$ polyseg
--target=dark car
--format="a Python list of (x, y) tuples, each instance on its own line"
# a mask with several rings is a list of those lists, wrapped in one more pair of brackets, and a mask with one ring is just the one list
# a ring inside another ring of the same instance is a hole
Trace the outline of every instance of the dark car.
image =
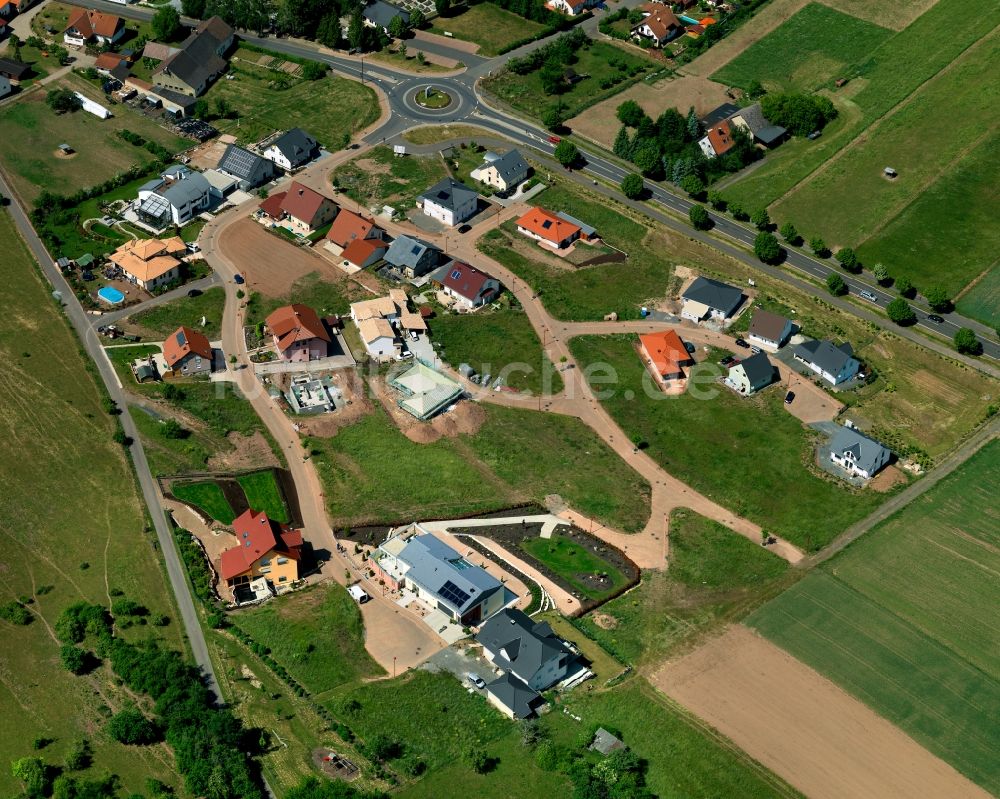
[(739, 362), (733, 355), (728, 355), (719, 361), (719, 364), (723, 366), (730, 366), (734, 365)]
[(749, 348), (749, 344), (742, 338), (736, 338), (735, 343), (738, 347), (745, 348)]
[(696, 350), (696, 346), (689, 342), (684, 342), (684, 346), (686, 350), (689, 354), (694, 354)]
[(790, 391), (785, 394), (784, 402), (786, 405), (790, 404), (794, 401), (795, 397), (795, 392)]
[(936, 314), (929, 314), (927, 317), (928, 320), (935, 323), (940, 324), (944, 322), (944, 319), (940, 316)]
[(203, 293), (200, 289), (192, 288), (187, 293), (188, 298), (194, 298), (199, 296)]
[(462, 224), (458, 229), (458, 233), (463, 234), (468, 232), (471, 230), (471, 226), (468, 224)]
[(234, 282), (239, 285), (241, 285), (245, 283), (245, 281), (242, 275), (237, 273), (234, 277)]

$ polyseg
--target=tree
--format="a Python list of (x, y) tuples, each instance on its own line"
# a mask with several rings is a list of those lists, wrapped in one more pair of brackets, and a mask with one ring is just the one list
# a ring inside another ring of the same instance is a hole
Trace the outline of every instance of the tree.
[(545, 61), (538, 73), (543, 91), (546, 95), (552, 95), (561, 93), (565, 87), (565, 67), (556, 60), (551, 58)]
[(689, 211), (689, 219), (693, 227), (698, 230), (706, 230), (710, 229), (712, 225), (712, 221), (706, 209), (700, 205), (693, 205)]
[(63, 667), (75, 674), (79, 675), (87, 671), (90, 663), (90, 659), (87, 652), (71, 644), (65, 644), (60, 647), (60, 659)]
[(835, 258), (846, 271), (853, 273), (859, 273), (861, 270), (861, 266), (853, 249), (849, 247), (843, 247), (836, 253)]
[(724, 197), (717, 191), (708, 191), (708, 201), (714, 210), (724, 212), (727, 208), (728, 203)]
[(178, 39), (183, 30), (178, 10), (170, 5), (164, 5), (157, 10), (151, 21), (151, 28), (156, 39), (161, 41), (168, 42)]
[(579, 152), (575, 144), (567, 140), (563, 140), (555, 147), (554, 155), (557, 161), (565, 168), (570, 168), (579, 160)]
[(373, 735), (368, 742), (365, 752), (372, 760), (379, 761), (386, 761), (397, 757), (401, 754), (402, 748), (399, 742), (391, 738), (382, 731)]
[(659, 172), (662, 168), (662, 162), (658, 149), (654, 143), (647, 143), (638, 148), (633, 156), (633, 162), (640, 170), (645, 175), (653, 176)]
[(830, 99), (817, 95), (787, 94), (768, 94), (761, 99), (761, 112), (772, 124), (783, 126), (794, 135), (804, 136), (815, 130), (822, 129), (826, 124), (837, 116), (837, 112)]
[(786, 222), (781, 226), (780, 231), (782, 238), (791, 245), (796, 246), (801, 243), (802, 239), (794, 225), (790, 222)]
[(218, 97), (215, 102), (215, 112), (218, 118), (227, 119), (235, 118), (238, 114), (234, 108), (228, 102), (225, 97)]
[(898, 325), (905, 326), (913, 324), (916, 320), (916, 316), (913, 310), (903, 297), (897, 297), (888, 304), (886, 311), (889, 318)]
[(181, 12), (185, 16), (197, 19), (201, 19), (205, 17), (206, 5), (206, 0), (181, 0)]
[(832, 272), (827, 276), (826, 283), (827, 287), (830, 293), (835, 296), (841, 296), (847, 294), (848, 288), (842, 277), (837, 272)]
[(895, 280), (895, 287), (900, 296), (904, 297), (911, 298), (916, 294), (912, 282), (906, 277), (901, 277)]
[(765, 231), (771, 226), (771, 221), (767, 210), (762, 208), (754, 211), (750, 218), (751, 223), (760, 230)]
[(421, 10), (416, 8), (410, 11), (409, 26), (412, 30), (420, 29), (425, 23), (425, 16)]
[(543, 112), (542, 117), (543, 122), (548, 129), (552, 131), (558, 131), (562, 126), (566, 118), (567, 106), (561, 99), (555, 103)]
[(309, 60), (302, 67), (301, 74), (304, 79), (310, 81), (314, 81), (322, 79), (327, 73), (328, 69), (327, 65), (320, 62)]
[(490, 770), (492, 764), (492, 760), (483, 750), (476, 747), (471, 747), (465, 751), (463, 758), (467, 765), (477, 774), (483, 774)]
[(390, 21), (388, 28), (389, 35), (394, 39), (402, 39), (408, 34), (408, 28), (401, 15), (396, 14)]
[(953, 340), (955, 348), (959, 353), (973, 355), (979, 355), (982, 351), (982, 344), (976, 335), (974, 331), (968, 328), (960, 328), (955, 334)]
[(58, 114), (76, 111), (82, 107), (82, 102), (72, 90), (64, 88), (62, 89), (56, 88), (48, 91), (46, 95), (46, 102), (49, 107)]
[(616, 114), (617, 118), (623, 125), (633, 128), (638, 128), (644, 119), (648, 118), (647, 114), (637, 102), (633, 100), (629, 100), (620, 104), (617, 109)]
[(737, 202), (729, 202), (728, 207), (729, 213), (736, 219), (740, 221), (746, 221), (749, 219), (749, 215), (745, 210), (742, 204)]
[(830, 252), (824, 240), (819, 237), (813, 237), (809, 243), (813, 253), (822, 258), (829, 257)]
[(136, 708), (132, 707), (121, 710), (110, 719), (106, 728), (108, 733), (112, 738), (120, 743), (128, 745), (144, 745), (155, 742), (159, 737), (159, 732), (156, 726), (149, 720)]
[(872, 266), (872, 273), (879, 284), (885, 284), (889, 277), (887, 268), (880, 262)]
[(616, 156), (625, 160), (631, 160), (632, 148), (632, 143), (626, 126), (622, 125), (617, 134), (613, 144), (613, 151)]
[(945, 313), (951, 310), (952, 305), (949, 293), (942, 286), (931, 286), (923, 292), (926, 299), (932, 310), (941, 313)]
[(635, 200), (639, 198), (644, 193), (644, 182), (641, 175), (634, 173), (630, 173), (622, 180), (620, 188), (622, 192), (628, 199)]
[(746, 87), (745, 93), (748, 98), (752, 100), (758, 100), (766, 94), (766, 91), (762, 85), (758, 80), (752, 80)]
[(451, 0), (434, 0), (434, 6), (436, 11), (439, 16), (447, 16), (448, 13), (451, 7)]
[(186, 438), (190, 435), (189, 431), (185, 429), (174, 419), (166, 419), (161, 425), (160, 429), (164, 437), (170, 439), (181, 439)]
[(755, 236), (754, 245), (754, 251), (759, 260), (768, 264), (775, 264), (780, 260), (782, 251), (778, 239), (771, 233), (763, 230)]
[(71, 745), (66, 757), (65, 765), (68, 770), (75, 771), (83, 770), (89, 767), (92, 762), (92, 749), (89, 740), (83, 736), (75, 739)]
[(359, 6), (355, 6), (349, 21), (347, 36), (349, 46), (353, 50), (360, 49), (363, 43), (364, 35), (364, 25), (361, 11)]
[(703, 181), (695, 174), (688, 174), (680, 181), (680, 187), (694, 199), (704, 199), (706, 186)]
[(25, 757), (11, 762), (11, 772), (14, 777), (22, 782), (29, 797), (41, 797), (48, 794), (51, 786), (52, 778), (49, 770), (39, 757)]

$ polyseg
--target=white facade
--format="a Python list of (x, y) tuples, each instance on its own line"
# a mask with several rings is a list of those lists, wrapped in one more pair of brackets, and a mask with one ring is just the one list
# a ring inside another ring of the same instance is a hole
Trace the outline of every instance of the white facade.
[(878, 458), (870, 471), (860, 467), (855, 460), (852, 452), (848, 450), (841, 453), (831, 452), (831, 460), (850, 474), (866, 479), (870, 479), (872, 477), (887, 464), (891, 454), (888, 449), (883, 448)]
[(477, 198), (474, 194), (471, 199), (455, 209), (442, 206), (428, 199), (423, 199), (422, 208), (424, 214), (448, 226), (454, 226), (473, 216), (477, 208)]
[(379, 360), (395, 358), (396, 352), (394, 338), (382, 335), (370, 341), (365, 341), (365, 345), (368, 352), (371, 357)]
[(276, 146), (272, 145), (264, 151), (263, 156), (277, 165), (286, 171), (292, 171), (292, 165), (290, 161)]
[(698, 144), (705, 156), (710, 159), (715, 157), (716, 153), (712, 144), (708, 136), (706, 135), (699, 140)]

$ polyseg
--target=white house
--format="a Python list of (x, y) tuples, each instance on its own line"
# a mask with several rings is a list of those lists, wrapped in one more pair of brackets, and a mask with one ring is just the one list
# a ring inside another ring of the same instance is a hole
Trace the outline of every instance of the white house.
[(789, 319), (759, 308), (754, 314), (748, 330), (748, 340), (754, 344), (770, 350), (777, 350), (785, 343), (792, 334), (793, 324)]
[(475, 639), (483, 646), (484, 655), (495, 667), (514, 674), (533, 690), (543, 691), (566, 678), (577, 661), (577, 655), (568, 644), (558, 637), (547, 622), (537, 622), (519, 609), (506, 609), (491, 617), (481, 628)]
[(442, 286), (444, 293), (453, 298), (460, 304), (470, 309), (479, 307), (496, 297), (500, 292), (500, 282), (468, 264), (456, 260), (444, 267), (445, 272), (442, 282)]
[(501, 156), (493, 152), (486, 152), (483, 163), (469, 174), (473, 179), (492, 187), (501, 193), (511, 192), (527, 179), (529, 171), (529, 166), (517, 149), (513, 149)]
[(370, 356), (375, 360), (379, 361), (395, 359), (397, 355), (397, 339), (394, 329), (387, 319), (379, 317), (362, 319), (357, 325), (361, 338)]
[(726, 379), (726, 383), (742, 394), (748, 396), (772, 384), (775, 377), (775, 369), (764, 352), (760, 352), (732, 366)]
[(869, 479), (887, 464), (891, 456), (891, 451), (876, 441), (865, 436), (850, 427), (840, 427), (829, 443), (831, 461), (852, 476)]
[(125, 24), (123, 19), (115, 15), (99, 12), (94, 10), (76, 9), (70, 15), (67, 26), (64, 32), (64, 44), (76, 47), (82, 47), (91, 42), (107, 45), (117, 43), (125, 33)]
[(741, 290), (725, 283), (698, 276), (682, 294), (682, 317), (697, 322), (709, 319), (718, 322), (724, 322), (733, 317), (743, 301), (743, 295)]
[(811, 340), (797, 346), (793, 352), (793, 357), (834, 386), (849, 380), (857, 374), (860, 368), (860, 362), (854, 358), (852, 346), (848, 341), (836, 346), (829, 340)]
[(212, 188), (209, 182), (201, 173), (192, 171), (186, 166), (176, 165), (168, 168), (159, 178), (147, 182), (139, 188), (136, 209), (140, 218), (149, 223), (161, 228), (171, 224), (182, 225), (188, 222), (212, 204)]
[(263, 152), (263, 156), (287, 172), (294, 170), (306, 164), (319, 154), (319, 146), (317, 142), (310, 134), (299, 128), (293, 128), (282, 135), (268, 146)]
[(550, 9), (571, 16), (575, 16), (583, 13), (595, 4), (595, 0), (550, 0), (545, 5)]
[(417, 204), (425, 214), (448, 226), (453, 226), (461, 223), (475, 215), (478, 204), (478, 194), (461, 183), (450, 178), (446, 178), (433, 186), (417, 198)]

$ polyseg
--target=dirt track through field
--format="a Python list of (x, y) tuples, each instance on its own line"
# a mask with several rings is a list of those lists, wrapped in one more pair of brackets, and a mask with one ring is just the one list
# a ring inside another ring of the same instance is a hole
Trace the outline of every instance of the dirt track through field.
[(750, 755), (812, 799), (841, 799), (845, 797), (869, 797), (880, 799), (911, 799), (915, 797), (989, 797), (984, 791), (836, 685), (747, 628), (737, 625), (692, 653), (663, 667), (650, 679), (655, 686), (719, 730)]

